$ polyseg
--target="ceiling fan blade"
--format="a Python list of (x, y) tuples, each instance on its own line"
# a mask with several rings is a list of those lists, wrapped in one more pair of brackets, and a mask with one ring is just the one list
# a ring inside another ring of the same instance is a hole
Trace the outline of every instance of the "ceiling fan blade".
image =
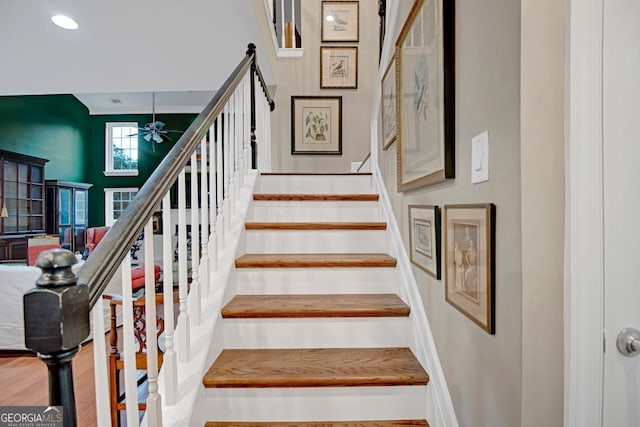
[(151, 140), (152, 136), (152, 134), (150, 133), (146, 133), (148, 134), (145, 134), (143, 138), (148, 142)]
[(162, 137), (159, 134), (155, 133), (154, 132), (153, 137), (154, 142), (158, 143), (162, 143), (163, 141)]

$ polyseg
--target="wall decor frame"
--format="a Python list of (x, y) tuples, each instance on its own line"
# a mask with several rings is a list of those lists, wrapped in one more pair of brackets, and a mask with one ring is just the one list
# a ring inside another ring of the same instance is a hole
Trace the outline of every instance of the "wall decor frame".
[(385, 70), (381, 84), (381, 116), (383, 143), (383, 150), (387, 150), (393, 143), (396, 139), (396, 101), (396, 88), (397, 84), (396, 79), (396, 75), (395, 55)]
[(322, 46), (320, 49), (320, 88), (336, 88), (357, 89), (358, 77), (358, 47), (334, 47)]
[(455, 176), (454, 91), (454, 2), (442, 0), (415, 0), (396, 42), (396, 62), (397, 84), (396, 92), (397, 132), (398, 191), (403, 192), (438, 183)]
[(326, 0), (322, 2), (322, 7), (321, 42), (359, 42), (359, 1), (328, 1)]
[(470, 204), (468, 205), (444, 205), (444, 212), (446, 284), (445, 289), (445, 300), (490, 334), (495, 334), (495, 230), (496, 208), (494, 204)]
[(322, 155), (342, 155), (342, 96), (291, 96), (291, 118), (292, 122), (291, 149), (291, 155), (303, 154)]
[(409, 225), (410, 255), (411, 262), (418, 267), (438, 280), (441, 278), (441, 264), (440, 260), (441, 238), (440, 210), (438, 206), (424, 205), (408, 205)]

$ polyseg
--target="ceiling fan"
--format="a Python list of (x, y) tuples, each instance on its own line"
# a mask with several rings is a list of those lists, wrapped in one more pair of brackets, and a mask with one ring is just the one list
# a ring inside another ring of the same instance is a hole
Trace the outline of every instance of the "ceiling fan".
[(148, 142), (152, 141), (159, 144), (163, 142), (165, 138), (172, 142), (174, 140), (167, 134), (170, 132), (182, 133), (184, 131), (172, 130), (168, 130), (164, 129), (165, 123), (160, 121), (156, 121), (155, 116), (155, 92), (152, 92), (152, 121), (148, 123), (143, 127), (138, 128), (141, 132), (144, 139)]

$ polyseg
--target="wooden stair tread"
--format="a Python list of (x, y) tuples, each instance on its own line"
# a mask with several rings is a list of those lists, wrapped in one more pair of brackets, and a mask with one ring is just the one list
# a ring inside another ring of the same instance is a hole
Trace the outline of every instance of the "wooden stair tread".
[(386, 254), (380, 253), (314, 253), (292, 254), (288, 253), (280, 254), (254, 254), (250, 253), (242, 256), (236, 259), (235, 264), (236, 268), (311, 268), (334, 267), (396, 267), (396, 259)]
[(268, 194), (254, 194), (253, 197), (254, 201), (378, 201), (379, 197), (378, 194), (369, 194), (365, 193), (361, 194), (278, 194), (280, 193)]
[(246, 230), (386, 230), (386, 222), (248, 222), (244, 224)]
[(385, 420), (383, 421), (354, 421), (312, 422), (229, 422), (207, 422), (204, 427), (259, 427), (263, 426), (268, 427), (408, 427), (430, 427), (426, 420)]
[(396, 294), (315, 294), (311, 295), (236, 295), (222, 310), (222, 318), (311, 318), (356, 317), (406, 317), (411, 313), (409, 308)]
[(373, 174), (370, 172), (346, 172), (326, 173), (318, 172), (261, 172), (261, 176), (370, 176)]
[(427, 385), (429, 377), (409, 348), (337, 348), (332, 349), (224, 349), (203, 378), (204, 387), (213, 388), (318, 387), (366, 386), (400, 386)]

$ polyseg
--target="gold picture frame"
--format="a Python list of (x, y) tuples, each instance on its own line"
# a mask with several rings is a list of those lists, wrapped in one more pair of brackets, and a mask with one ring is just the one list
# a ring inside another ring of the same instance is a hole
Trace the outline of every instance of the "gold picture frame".
[(438, 206), (424, 205), (408, 205), (409, 224), (410, 258), (412, 263), (439, 281), (441, 277), (441, 264), (440, 260), (441, 242), (441, 236), (440, 211)]
[(445, 236), (444, 238), (446, 275), (445, 300), (461, 312), (484, 330), (490, 334), (495, 334), (495, 227), (496, 209), (495, 204), (445, 205), (443, 211)]
[(291, 155), (342, 155), (342, 96), (291, 96), (291, 118), (292, 122), (291, 149)]
[(397, 186), (399, 193), (438, 183), (455, 176), (454, 131), (454, 2), (441, 0), (415, 0), (396, 42), (396, 52), (395, 56), (397, 79), (396, 98), (398, 175)]
[(381, 84), (381, 122), (382, 124), (383, 150), (387, 150), (393, 143), (396, 139), (397, 132), (396, 117), (396, 84), (396, 73), (395, 56), (387, 66)]
[(359, 42), (359, 1), (325, 1), (322, 1), (322, 7), (321, 42)]
[(320, 48), (320, 88), (331, 88), (357, 89), (358, 77), (358, 47), (332, 47), (324, 46)]

